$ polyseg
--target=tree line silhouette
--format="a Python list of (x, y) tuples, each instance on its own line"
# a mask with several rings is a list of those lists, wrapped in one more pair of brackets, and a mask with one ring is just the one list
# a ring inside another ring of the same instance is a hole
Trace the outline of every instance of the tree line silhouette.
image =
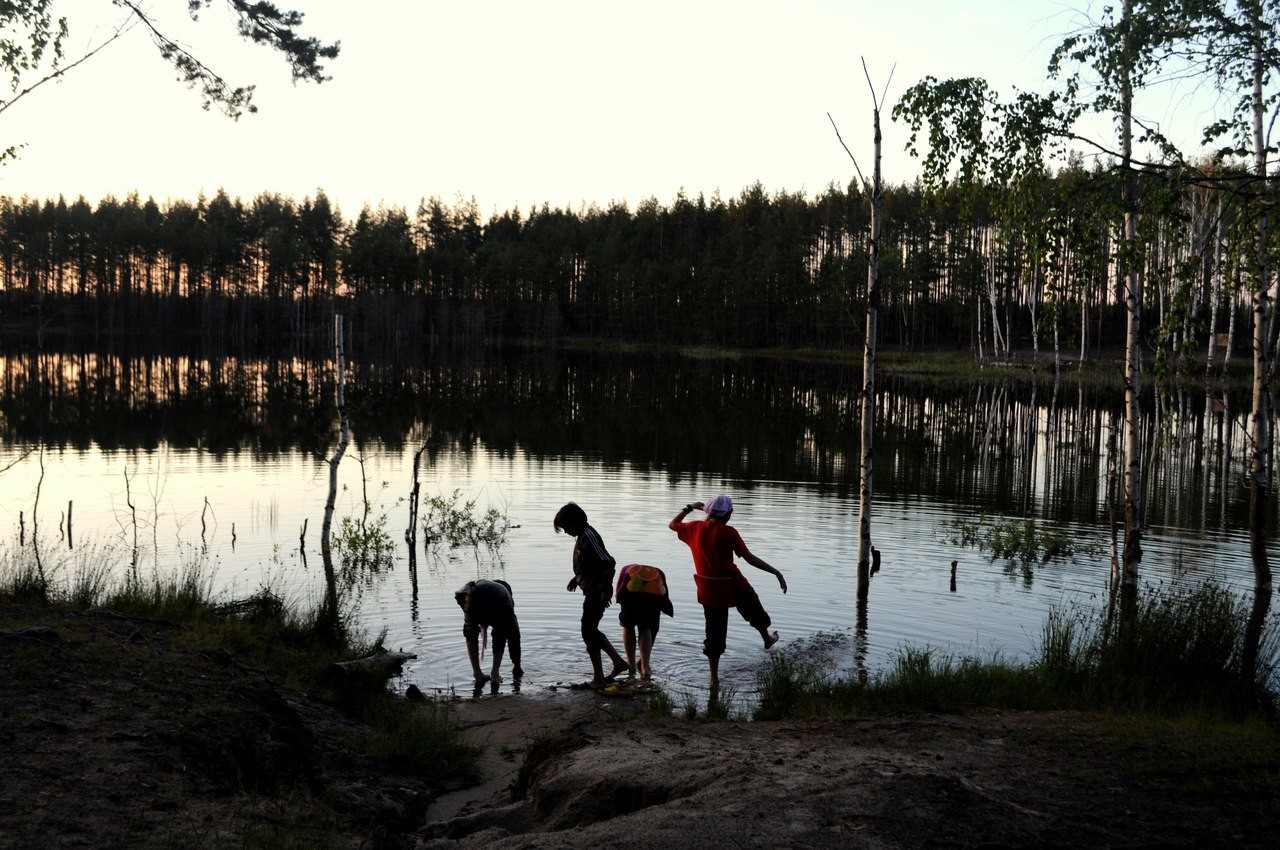
[[(246, 342), (327, 336), (332, 312), (343, 310), (355, 331), (395, 349), (442, 338), (545, 339), (578, 336), (678, 345), (851, 350), (860, 347), (870, 203), (855, 181), (843, 189), (831, 183), (821, 194), (769, 193), (758, 182), (733, 198), (679, 195), (667, 206), (650, 197), (632, 209), (626, 203), (497, 211), (483, 221), (475, 200), (424, 199), (412, 215), (400, 207), (364, 207), (354, 221), (346, 220), (322, 191), (301, 201), (266, 192), (246, 203), (223, 192), (195, 201), (108, 197), (99, 202), (0, 197), (0, 328), (40, 340), (48, 334), (190, 333)], [(1044, 178), (1036, 239), (992, 213), (999, 185), (931, 193), (916, 184), (885, 188), (881, 240), (880, 345), (915, 350), (944, 346), (995, 355), (1044, 346), (1082, 357), (1124, 343), (1124, 317), (1111, 258), (1121, 219), (1111, 170), (1076, 162)], [(1180, 187), (1159, 216), (1145, 216), (1143, 249), (1152, 332), (1166, 352), (1188, 351), (1212, 332), (1229, 333), (1249, 303), (1241, 278), (1243, 218), (1227, 192)], [(1147, 176), (1144, 191), (1172, 193), (1166, 181)]]
[[(626, 466), (635, 474), (676, 479), (706, 474), (739, 481), (805, 481), (823, 492), (850, 498), (858, 489), (858, 384), (841, 364), (769, 357), (741, 359), (533, 348), (498, 357), (451, 352), (422, 367), (364, 359), (351, 365), (347, 389), (355, 455), (383, 452), (406, 457), (421, 445), (429, 468), (438, 467), (443, 453), (484, 447), (500, 456), (526, 455), (548, 463), (572, 462), (586, 452), (608, 468)], [(0, 356), (0, 444), (78, 451), (90, 447), (125, 456), (163, 444), (180, 451), (198, 449), (215, 461), (245, 457), (267, 466), (286, 456), (310, 457), (318, 468), (336, 440), (332, 409), (315, 401), (334, 397), (335, 365), (325, 359), (209, 357), (186, 349), (167, 353), (116, 354), (27, 352)], [(1105, 521), (1110, 435), (1122, 411), (1123, 397), (1116, 388), (1005, 381), (942, 384), (911, 375), (887, 375), (877, 386), (880, 434), (876, 444), (880, 503), (887, 512), (914, 511), (922, 496), (991, 513), (1095, 526)], [(1141, 429), (1155, 450), (1145, 459), (1152, 488), (1148, 519), (1171, 528), (1242, 528), (1247, 521), (1247, 495), (1237, 475), (1248, 448), (1243, 429), (1229, 425), (1248, 410), (1247, 393), (1223, 396), (1234, 414), (1214, 410), (1202, 391), (1175, 393), (1169, 407), (1145, 413)]]

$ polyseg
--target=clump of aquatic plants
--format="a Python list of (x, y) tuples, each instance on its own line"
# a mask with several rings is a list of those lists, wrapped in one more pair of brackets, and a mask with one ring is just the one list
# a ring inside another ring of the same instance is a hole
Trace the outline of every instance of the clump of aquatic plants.
[(991, 517), (983, 515), (974, 520), (959, 518), (943, 524), (943, 530), (947, 541), (954, 545), (974, 547), (988, 555), (992, 561), (1004, 559), (1017, 562), (1025, 567), (1061, 559), (1073, 559), (1079, 555), (1097, 555), (1098, 547), (1074, 539), (1060, 532), (1045, 528), (1033, 518)]
[(452, 548), (486, 548), (494, 552), (504, 545), (508, 533), (514, 526), (505, 512), (495, 507), (479, 510), (475, 499), (464, 500), (459, 490), (455, 490), (447, 496), (434, 496), (427, 501), (424, 518), (422, 523), (425, 545), (431, 547), (442, 543)]
[[(368, 481), (363, 472), (363, 459), (358, 459), (361, 466), (361, 501), (362, 509), (359, 516), (344, 516), (330, 538), (330, 544), (341, 565), (343, 583), (351, 588), (359, 578), (368, 581), (392, 567), (396, 548), (395, 540), (387, 530), (388, 516), (386, 510), (375, 513), (375, 501), (371, 499), (368, 490)], [(385, 480), (381, 485), (381, 490), (385, 492), (389, 485)]]
[(388, 515), (383, 513), (375, 517), (361, 519), (346, 516), (341, 519), (339, 526), (332, 536), (332, 547), (342, 565), (344, 574), (371, 577), (391, 568), (396, 548), (394, 540), (387, 529)]

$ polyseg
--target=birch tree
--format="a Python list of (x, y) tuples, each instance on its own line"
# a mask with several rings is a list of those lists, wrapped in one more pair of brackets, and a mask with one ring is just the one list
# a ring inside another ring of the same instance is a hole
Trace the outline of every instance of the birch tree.
[(1204, 139), (1209, 144), (1226, 144), (1218, 150), (1219, 157), (1248, 163), (1248, 178), (1232, 187), (1231, 197), (1241, 209), (1241, 219), (1252, 231), (1253, 243), (1243, 264), (1248, 274), (1253, 323), (1252, 335), (1253, 367), (1248, 470), (1250, 547), (1255, 579), (1255, 595), (1243, 643), (1242, 667), (1250, 675), (1256, 668), (1262, 632), (1272, 593), (1272, 577), (1267, 551), (1266, 523), (1272, 483), (1271, 458), (1273, 443), (1271, 397), (1276, 365), (1276, 335), (1280, 330), (1271, 301), (1275, 262), (1270, 220), (1275, 199), (1270, 166), (1276, 151), (1271, 134), (1280, 111), (1280, 49), (1277, 45), (1277, 33), (1280, 29), (1280, 1), (1270, 0), (1190, 0), (1189, 5), (1197, 25), (1192, 51), (1212, 72), (1217, 87), (1232, 106), (1231, 114), (1206, 128)]
[[(1184, 20), (1167, 0), (1122, 0), (1119, 12), (1107, 6), (1100, 21), (1063, 40), (1051, 56), (1048, 71), (1057, 88), (1045, 95), (1020, 91), (1007, 101), (996, 95), (984, 81), (971, 78), (941, 81), (929, 77), (909, 90), (893, 113), (911, 123), (909, 151), (918, 155), (916, 144), (926, 129), (929, 148), (924, 158), (924, 177), (936, 185), (953, 178), (968, 183), (980, 177), (1009, 178), (1032, 174), (1050, 159), (1065, 161), (1067, 143), (1083, 143), (1113, 160), (1120, 183), (1121, 239), (1113, 258), (1126, 311), (1124, 472), (1125, 528), (1122, 585), (1136, 589), (1143, 531), (1142, 443), (1138, 417), (1142, 374), (1142, 247), (1138, 238), (1139, 197), (1136, 172), (1149, 164), (1134, 161), (1134, 140), (1140, 139), (1159, 152), (1168, 152), (1167, 140), (1156, 130), (1144, 125), (1140, 135), (1135, 133), (1133, 94), (1165, 66)], [(1087, 115), (1110, 117), (1116, 121), (1118, 147), (1083, 137), (1075, 132), (1079, 121)]]
[(1137, 189), (1133, 169), (1133, 97), (1137, 46), (1131, 0), (1122, 0), (1121, 15), (1114, 41), (1108, 41), (1106, 30), (1100, 30), (1099, 44), (1118, 49), (1118, 56), (1109, 55), (1103, 48), (1100, 54), (1103, 76), (1116, 87), (1119, 97), (1120, 170), (1124, 177), (1121, 199), (1123, 214), (1123, 236), (1117, 271), (1122, 276), (1126, 310), (1125, 405), (1124, 455), (1126, 464), (1124, 479), (1125, 503), (1125, 536), (1121, 583), (1131, 593), (1136, 591), (1139, 564), (1142, 558), (1143, 514), (1142, 459), (1140, 403), (1143, 292), (1137, 228)]
[(1247, 261), (1253, 321), (1253, 372), (1249, 467), (1251, 552), (1258, 592), (1269, 594), (1273, 583), (1266, 548), (1266, 517), (1271, 488), (1272, 414), (1270, 403), (1276, 365), (1275, 348), (1278, 325), (1271, 302), (1274, 263), (1270, 253), (1270, 220), (1274, 193), (1269, 188), (1269, 164), (1276, 151), (1270, 135), (1280, 111), (1280, 91), (1275, 80), (1280, 70), (1280, 49), (1277, 45), (1277, 32), (1280, 28), (1280, 3), (1276, 0), (1228, 0), (1224, 2), (1191, 2), (1191, 8), (1197, 14), (1196, 49), (1213, 73), (1218, 89), (1232, 102), (1232, 114), (1205, 129), (1205, 142), (1225, 144), (1218, 155), (1248, 161), (1250, 177), (1233, 195), (1244, 206), (1244, 220), (1252, 226), (1254, 242)]

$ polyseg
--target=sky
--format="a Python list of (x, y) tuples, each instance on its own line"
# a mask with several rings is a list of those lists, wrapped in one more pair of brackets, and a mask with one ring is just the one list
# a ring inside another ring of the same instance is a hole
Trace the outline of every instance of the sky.
[[(733, 198), (757, 181), (769, 192), (804, 192), (809, 198), (855, 177), (854, 162), (836, 137), (833, 121), (864, 175), (871, 175), (873, 94), (884, 99), (884, 179), (892, 185), (912, 182), (920, 169), (904, 151), (906, 128), (891, 121), (892, 105), (922, 77), (983, 76), (998, 90), (1045, 89), (1044, 71), (1051, 49), (1080, 24), (1091, 0), (648, 0), (644, 3), (603, 0), (281, 0), (276, 5), (304, 12), (306, 33), (342, 44), (326, 83), (294, 85), (279, 54), (239, 40), (223, 5), (215, 2), (194, 26), (186, 19), (186, 0), (144, 0), (157, 22), (231, 82), (256, 84), (258, 112), (235, 121), (201, 107), (199, 94), (184, 87), (138, 26), (56, 82), (42, 86), (0, 114), (0, 146), (22, 144), (18, 159), (0, 166), (0, 196), (99, 200), (108, 195), (192, 200), (222, 190), (247, 202), (264, 191), (303, 200), (321, 190), (351, 219), (366, 205), (415, 209), (423, 199), (475, 200), (483, 218), (498, 211), (549, 206), (573, 209), (654, 199), (667, 206), (679, 195)], [(54, 8), (70, 22), (69, 59), (99, 44), (124, 15), (106, 0), (57, 0)]]

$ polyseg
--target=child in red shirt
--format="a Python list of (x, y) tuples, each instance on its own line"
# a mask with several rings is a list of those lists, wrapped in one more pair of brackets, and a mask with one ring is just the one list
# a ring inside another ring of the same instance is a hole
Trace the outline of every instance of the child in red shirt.
[(770, 631), (771, 619), (763, 607), (756, 592), (734, 562), (735, 555), (757, 568), (775, 575), (785, 595), (787, 584), (781, 572), (749, 551), (737, 530), (728, 524), (733, 508), (731, 497), (721, 494), (705, 506), (707, 520), (685, 522), (685, 518), (694, 510), (704, 510), (704, 503), (698, 502), (688, 505), (670, 521), (669, 527), (690, 547), (694, 561), (698, 600), (704, 610), (705, 626), (704, 653), (709, 661), (711, 687), (718, 687), (718, 665), (726, 645), (728, 610), (733, 606), (760, 634), (767, 650), (779, 640), (777, 631)]

